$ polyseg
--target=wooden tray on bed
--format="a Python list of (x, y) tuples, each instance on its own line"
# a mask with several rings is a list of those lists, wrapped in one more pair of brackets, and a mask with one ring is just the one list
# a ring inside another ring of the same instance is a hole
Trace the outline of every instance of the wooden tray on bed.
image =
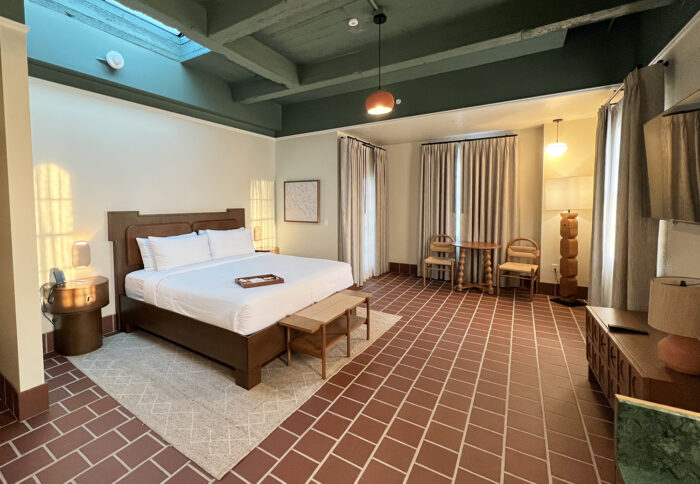
[(284, 279), (280, 277), (273, 274), (266, 274), (262, 275), (259, 275), (236, 278), (235, 281), (237, 284), (244, 288), (250, 288), (263, 286), (284, 283)]

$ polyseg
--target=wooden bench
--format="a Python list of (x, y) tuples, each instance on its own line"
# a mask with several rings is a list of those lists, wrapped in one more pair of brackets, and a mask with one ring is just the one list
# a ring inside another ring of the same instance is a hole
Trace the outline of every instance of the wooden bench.
[[(326, 351), (343, 338), (347, 338), (347, 356), (351, 356), (351, 332), (361, 325), (366, 324), (366, 338), (370, 339), (370, 302), (371, 294), (353, 290), (345, 290), (334, 294), (300, 311), (281, 320), (278, 324), (286, 328), (287, 364), (291, 366), (291, 350), (320, 358), (322, 363), (322, 378), (326, 380)], [(356, 315), (354, 310), (362, 304), (366, 304), (366, 317), (361, 317)], [(292, 338), (292, 329), (302, 333)]]

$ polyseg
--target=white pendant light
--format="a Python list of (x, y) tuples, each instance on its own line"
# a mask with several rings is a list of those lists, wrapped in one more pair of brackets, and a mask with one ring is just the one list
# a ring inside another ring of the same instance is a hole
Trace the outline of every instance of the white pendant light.
[(382, 13), (374, 15), (374, 23), (378, 25), (379, 31), (379, 63), (378, 90), (371, 94), (366, 100), (365, 107), (369, 115), (378, 115), (390, 113), (393, 110), (395, 102), (393, 95), (387, 91), (381, 90), (381, 25), (387, 21), (386, 15)]
[(557, 135), (555, 143), (551, 143), (546, 146), (546, 153), (551, 157), (557, 157), (561, 156), (566, 152), (568, 148), (567, 144), (563, 142), (559, 142), (559, 123), (564, 119), (557, 119), (553, 120), (556, 124), (557, 128)]

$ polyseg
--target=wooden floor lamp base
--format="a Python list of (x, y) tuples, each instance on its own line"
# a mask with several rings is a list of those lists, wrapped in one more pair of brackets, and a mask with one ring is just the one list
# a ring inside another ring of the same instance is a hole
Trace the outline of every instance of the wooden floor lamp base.
[(570, 307), (586, 306), (588, 304), (584, 301), (582, 301), (578, 299), (568, 300), (570, 299), (555, 298), (551, 298), (550, 301), (563, 305)]
[(577, 238), (578, 230), (577, 212), (561, 212), (560, 231), (561, 238), (560, 245), (560, 297), (552, 300), (557, 303), (572, 307), (577, 306), (586, 305), (586, 303), (579, 301), (577, 297), (578, 289), (577, 279), (578, 269), (578, 263), (577, 259), (578, 251), (578, 242)]

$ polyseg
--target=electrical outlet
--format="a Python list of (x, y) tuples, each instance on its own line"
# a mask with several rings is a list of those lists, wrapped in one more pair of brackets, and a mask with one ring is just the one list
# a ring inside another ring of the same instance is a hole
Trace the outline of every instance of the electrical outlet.
[(559, 271), (559, 264), (552, 264), (552, 271), (557, 272)]

